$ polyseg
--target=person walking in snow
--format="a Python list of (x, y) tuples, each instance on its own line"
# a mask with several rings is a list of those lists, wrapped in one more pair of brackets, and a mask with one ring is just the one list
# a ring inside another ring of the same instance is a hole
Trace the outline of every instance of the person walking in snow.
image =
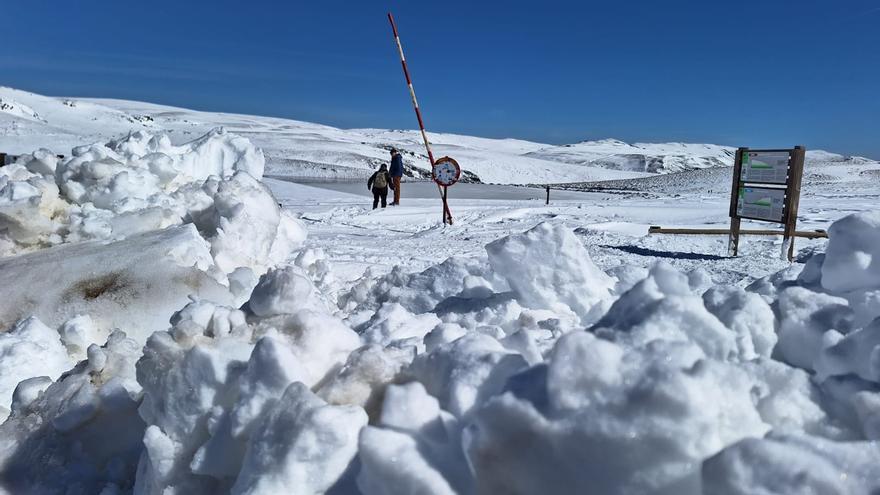
[(391, 163), (389, 173), (391, 180), (391, 187), (394, 191), (394, 196), (392, 204), (390, 205), (395, 206), (400, 204), (400, 189), (401, 179), (404, 169), (401, 155), (396, 149), (392, 148), (391, 151)]
[(393, 186), (385, 164), (382, 164), (379, 169), (368, 179), (367, 186), (373, 193), (373, 209), (376, 209), (381, 199), (381, 207), (385, 209), (386, 205), (389, 184)]

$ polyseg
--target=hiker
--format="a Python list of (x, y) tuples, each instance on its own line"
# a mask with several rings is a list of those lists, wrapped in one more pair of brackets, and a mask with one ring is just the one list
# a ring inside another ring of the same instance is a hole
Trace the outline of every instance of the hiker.
[(394, 191), (393, 201), (390, 205), (395, 206), (400, 204), (400, 186), (404, 168), (401, 155), (396, 149), (392, 148), (391, 151), (391, 162), (389, 174), (391, 179), (391, 187)]
[(389, 184), (393, 187), (387, 170), (387, 166), (383, 163), (379, 169), (368, 179), (367, 186), (373, 193), (373, 209), (376, 209), (381, 199), (381, 207), (385, 209), (386, 205)]

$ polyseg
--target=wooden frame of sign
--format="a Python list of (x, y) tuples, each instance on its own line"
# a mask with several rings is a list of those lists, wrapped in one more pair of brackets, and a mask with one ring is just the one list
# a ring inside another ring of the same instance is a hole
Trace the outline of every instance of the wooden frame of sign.
[(728, 252), (729, 256), (738, 256), (741, 219), (745, 219), (774, 222), (784, 225), (782, 250), (781, 257), (790, 261), (794, 258), (794, 241), (803, 173), (805, 149), (802, 145), (791, 149), (751, 150), (747, 148), (740, 148), (736, 151), (730, 203), (730, 212), (731, 222)]

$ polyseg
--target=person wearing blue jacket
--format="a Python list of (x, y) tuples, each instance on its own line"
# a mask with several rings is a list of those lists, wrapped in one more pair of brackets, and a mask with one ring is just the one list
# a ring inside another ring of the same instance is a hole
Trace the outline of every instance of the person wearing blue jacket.
[(396, 149), (392, 148), (391, 151), (391, 162), (389, 171), (389, 175), (392, 181), (391, 186), (394, 192), (392, 206), (399, 205), (400, 203), (400, 185), (404, 169), (403, 164), (402, 157)]

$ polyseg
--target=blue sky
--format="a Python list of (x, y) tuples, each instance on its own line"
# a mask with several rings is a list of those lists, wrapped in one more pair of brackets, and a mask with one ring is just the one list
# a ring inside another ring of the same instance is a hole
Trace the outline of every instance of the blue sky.
[(761, 147), (805, 146), (880, 158), (880, 4), (874, 0), (727, 1), (691, 0), (647, 1), (436, 2), (328, 1), (149, 1), (145, 2), (0, 0), (4, 20), (0, 41), (0, 84), (52, 95), (108, 97), (141, 100), (200, 109), (280, 116), (344, 127), (415, 128), (416, 124), (385, 15), (390, 9), (396, 16), (428, 130), (559, 143), (613, 137), (628, 141), (685, 141)]

